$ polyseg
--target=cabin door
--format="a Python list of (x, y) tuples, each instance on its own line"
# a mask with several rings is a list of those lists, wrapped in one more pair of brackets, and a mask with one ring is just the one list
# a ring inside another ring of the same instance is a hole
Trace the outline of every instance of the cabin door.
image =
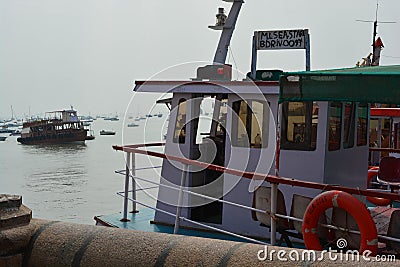
[[(191, 100), (191, 94), (183, 93), (175, 93), (172, 100), (172, 106), (168, 128), (165, 149), (165, 154), (185, 158), (191, 158), (191, 137), (193, 134), (193, 126), (191, 118), (192, 117)], [(164, 158), (160, 182), (161, 184), (176, 187), (174, 189), (167, 187), (160, 187), (158, 193), (157, 204), (157, 208), (175, 214), (178, 203), (178, 199), (179, 191), (175, 189), (180, 187), (183, 168), (183, 164), (178, 162), (167, 159)], [(173, 223), (174, 218), (162, 212), (156, 212), (155, 221), (167, 223)], [(187, 216), (188, 211), (185, 207), (182, 211), (182, 216)], [(187, 196), (185, 196), (183, 205), (186, 207), (188, 203)]]
[[(277, 96), (272, 96), (266, 97), (263, 95), (243, 95), (239, 96), (233, 94), (229, 96), (228, 104), (229, 108), (227, 119), (228, 138), (226, 144), (226, 149), (225, 166), (232, 169), (269, 174), (273, 174), (275, 168), (273, 164), (274, 160), (276, 143), (276, 134), (275, 121), (277, 106)], [(251, 207), (253, 196), (253, 190), (262, 183), (230, 174), (225, 174), (224, 185), (224, 199)], [(229, 218), (236, 217), (239, 221), (241, 216), (247, 216), (249, 211), (228, 205), (224, 205), (224, 218)]]
[[(225, 141), (226, 137), (225, 133), (226, 121), (227, 99), (225, 95), (217, 94), (218, 95), (199, 96), (193, 107), (193, 113), (195, 114), (194, 125), (194, 131), (195, 135), (192, 142), (191, 158), (204, 162), (220, 166), (224, 166), (225, 154)], [(190, 184), (191, 188), (194, 192), (206, 195), (215, 198), (222, 198), (223, 192), (223, 173), (204, 168), (196, 170), (195, 167), (190, 174)], [(190, 215), (191, 220), (220, 224), (222, 221), (222, 202), (209, 200), (191, 195), (190, 200), (192, 204)]]

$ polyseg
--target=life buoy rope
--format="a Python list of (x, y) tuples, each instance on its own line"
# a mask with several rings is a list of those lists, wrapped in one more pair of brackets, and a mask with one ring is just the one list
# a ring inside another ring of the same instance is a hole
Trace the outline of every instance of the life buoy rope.
[[(386, 206), (390, 204), (392, 200), (388, 199), (376, 197), (372, 197), (368, 196), (367, 195), (366, 200), (373, 204), (377, 206)], [(367, 188), (369, 186), (371, 181), (374, 176), (377, 176), (379, 169), (379, 167), (373, 167), (368, 170), (367, 184)]]
[(307, 249), (312, 250), (323, 250), (319, 240), (317, 229), (320, 216), (329, 208), (338, 207), (343, 209), (347, 212), (350, 213), (357, 223), (361, 237), (361, 242), (359, 251), (361, 254), (366, 250), (372, 251), (372, 255), (376, 255), (378, 242), (377, 231), (375, 224), (366, 206), (355, 197), (343, 191), (328, 191), (319, 195), (312, 200), (306, 210), (303, 219), (302, 234)]

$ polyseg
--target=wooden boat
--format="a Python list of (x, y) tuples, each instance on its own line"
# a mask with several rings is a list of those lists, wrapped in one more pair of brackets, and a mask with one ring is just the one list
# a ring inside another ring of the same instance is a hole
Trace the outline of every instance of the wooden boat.
[(21, 132), (21, 137), (17, 138), (17, 141), (23, 144), (52, 144), (57, 143), (80, 142), (84, 142), (86, 138), (88, 130), (83, 127), (82, 123), (77, 116), (77, 112), (71, 108), (70, 110), (62, 110), (47, 113), (48, 117), (47, 119), (42, 119), (30, 121), (24, 123)]

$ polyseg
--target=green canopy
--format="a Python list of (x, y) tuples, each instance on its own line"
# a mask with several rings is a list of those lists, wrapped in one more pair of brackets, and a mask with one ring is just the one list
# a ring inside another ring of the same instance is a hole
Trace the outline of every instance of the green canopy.
[(279, 102), (292, 101), (347, 101), (377, 103), (385, 103), (400, 104), (400, 65), (394, 65), (392, 66), (358, 67), (353, 68), (315, 71), (293, 72), (285, 72), (280, 78), (280, 87)]

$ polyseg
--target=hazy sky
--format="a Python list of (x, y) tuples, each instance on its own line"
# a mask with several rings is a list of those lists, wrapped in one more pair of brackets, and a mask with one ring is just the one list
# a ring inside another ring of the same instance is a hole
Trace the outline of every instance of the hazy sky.
[[(220, 33), (206, 28), (215, 22), (215, 15), (219, 6), (229, 8), (231, 4), (216, 0), (41, 0), (0, 0), (0, 117), (11, 117), (10, 105), (18, 116), (27, 115), (30, 108), (32, 114), (73, 106), (82, 114), (114, 113), (124, 111), (132, 95), (132, 81), (146, 79), (167, 67), (186, 62), (212, 60)], [(309, 28), (311, 36), (311, 69), (351, 67), (370, 52), (372, 40), (372, 23), (362, 23), (355, 20), (371, 20), (375, 18), (376, 0), (338, 0), (334, 1), (314, 0), (247, 0), (242, 8), (231, 44), (232, 54), (229, 62), (245, 73), (250, 69), (251, 39), (254, 30), (293, 29)], [(382, 54), (381, 65), (400, 64), (400, 0), (379, 0), (379, 21), (396, 21), (396, 24), (380, 24), (377, 31), (385, 46)], [(303, 51), (266, 51), (259, 53), (258, 69), (277, 68), (285, 70), (303, 70), (305, 62)], [(176, 79), (187, 79), (195, 76), (195, 68), (187, 73), (176, 74)], [(150, 98), (140, 98), (143, 106)]]

